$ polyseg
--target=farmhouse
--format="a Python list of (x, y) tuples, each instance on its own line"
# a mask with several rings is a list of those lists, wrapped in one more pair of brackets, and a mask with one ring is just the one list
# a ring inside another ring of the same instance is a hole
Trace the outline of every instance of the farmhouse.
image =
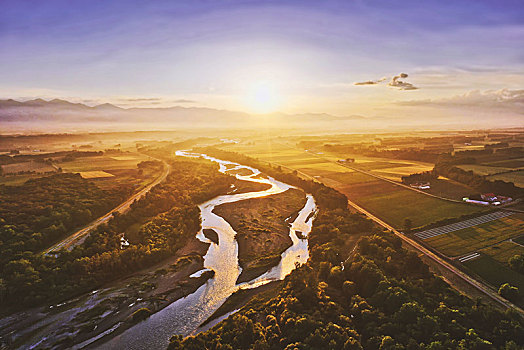
[(512, 201), (512, 199), (513, 198), (504, 196), (498, 195), (493, 194), (495, 193), (485, 193), (487, 194), (482, 194), (481, 197), (482, 199), (489, 202), (494, 205), (499, 205), (507, 203)]
[(473, 203), (485, 205), (493, 205), (497, 206), (503, 204), (508, 203), (512, 201), (512, 199), (513, 198), (504, 196), (493, 194), (495, 193), (486, 193), (479, 196), (478, 195), (469, 197), (465, 197), (464, 196), (463, 201), (471, 203)]
[(495, 194), (493, 193), (484, 193), (486, 194), (481, 194), (481, 198), (486, 201), (491, 202), (493, 202), (497, 200), (497, 198)]
[(130, 244), (124, 236), (125, 235), (122, 235), (120, 241), (120, 249), (124, 250), (125, 249), (126, 249)]
[(463, 200), (464, 202), (471, 203), (479, 204), (484, 205), (488, 205), (491, 203), (489, 202), (476, 199), (472, 199), (467, 197), (464, 197)]

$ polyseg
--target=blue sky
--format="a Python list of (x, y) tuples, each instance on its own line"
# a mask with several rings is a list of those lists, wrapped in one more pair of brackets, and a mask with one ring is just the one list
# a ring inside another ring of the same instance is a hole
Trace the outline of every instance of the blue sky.
[[(111, 102), (123, 105), (174, 104), (181, 99), (194, 101), (191, 105), (242, 110), (250, 110), (249, 98), (260, 85), (269, 86), (280, 110), (291, 112), (328, 112), (336, 114), (374, 113), (397, 101), (450, 98), (477, 90), (523, 89), (524, 45), (524, 2), (518, 1), (228, 1), (19, 1), (2, 0), (0, 15), (0, 98), (58, 97), (96, 102)], [(417, 90), (402, 90), (386, 84), (402, 71), (410, 76), (406, 80)], [(384, 83), (355, 87), (354, 82), (375, 80), (387, 77)]]

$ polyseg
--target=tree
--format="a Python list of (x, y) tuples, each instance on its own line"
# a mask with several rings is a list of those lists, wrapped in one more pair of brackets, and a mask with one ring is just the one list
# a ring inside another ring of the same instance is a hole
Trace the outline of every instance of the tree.
[(521, 273), (524, 273), (524, 255), (517, 254), (509, 258), (508, 263), (511, 269), (512, 269)]
[(515, 301), (519, 299), (519, 290), (516, 286), (512, 286), (508, 283), (506, 283), (501, 285), (499, 289), (498, 294), (507, 299), (510, 301)]

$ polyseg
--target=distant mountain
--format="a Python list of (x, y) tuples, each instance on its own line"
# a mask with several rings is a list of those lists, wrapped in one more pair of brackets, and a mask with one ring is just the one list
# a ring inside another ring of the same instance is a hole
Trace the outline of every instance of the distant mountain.
[(109, 103), (91, 106), (80, 103), (73, 103), (65, 100), (57, 99), (50, 100), (36, 99), (22, 102), (9, 99), (0, 101), (0, 123), (16, 123), (21, 125), (51, 127), (55, 124), (94, 127), (96, 123), (123, 127), (127, 129), (130, 124), (140, 128), (207, 127), (249, 128), (264, 127), (298, 127), (302, 128), (321, 123), (325, 126), (331, 126), (336, 127), (336, 123), (364, 121), (365, 117), (359, 116), (339, 117), (324, 113), (287, 114), (281, 113), (275, 113), (263, 115), (251, 115), (247, 113), (198, 107), (183, 107), (179, 106), (159, 108), (122, 108)]

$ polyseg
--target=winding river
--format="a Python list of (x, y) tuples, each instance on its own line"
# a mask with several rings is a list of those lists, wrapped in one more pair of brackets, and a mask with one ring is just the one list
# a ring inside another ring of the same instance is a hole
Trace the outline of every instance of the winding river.
[(259, 170), (233, 162), (217, 159), (204, 154), (198, 154), (179, 150), (175, 155), (189, 157), (201, 157), (220, 164), (220, 172), (225, 173), (239, 170), (250, 171), (251, 175), (234, 175), (240, 180), (269, 184), (272, 187), (264, 191), (235, 194), (221, 195), (199, 205), (202, 219), (202, 229), (212, 229), (216, 231), (219, 237), (219, 244), (214, 244), (204, 236), (202, 230), (197, 235), (198, 239), (211, 244), (204, 258), (204, 268), (215, 270), (215, 275), (193, 293), (173, 303), (98, 347), (104, 349), (158, 349), (167, 347), (170, 336), (177, 334), (188, 335), (200, 331), (199, 326), (233, 293), (242, 288), (253, 288), (275, 280), (282, 279), (294, 269), (297, 263), (305, 263), (308, 258), (308, 250), (307, 239), (299, 239), (294, 231), (300, 231), (305, 237), (310, 233), (316, 209), (315, 201), (311, 195), (307, 194), (307, 202), (291, 225), (289, 234), (293, 244), (283, 253), (279, 264), (254, 280), (245, 283), (235, 284), (242, 268), (238, 265), (238, 247), (235, 237), (236, 233), (227, 221), (211, 212), (220, 204), (229, 203), (281, 193), (294, 187), (269, 177), (262, 176)]

